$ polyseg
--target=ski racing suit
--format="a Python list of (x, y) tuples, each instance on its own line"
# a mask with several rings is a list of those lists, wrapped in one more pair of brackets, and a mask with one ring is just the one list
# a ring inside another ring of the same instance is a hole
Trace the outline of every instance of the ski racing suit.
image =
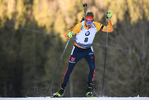
[[(98, 22), (93, 22), (92, 27), (90, 28), (86, 27), (85, 21), (81, 21), (83, 22), (77, 24), (77, 25), (70, 31), (75, 33), (72, 35), (76, 35), (76, 37), (73, 48), (72, 49), (71, 56), (70, 56), (66, 71), (63, 77), (62, 85), (65, 85), (66, 86), (69, 79), (69, 77), (75, 65), (80, 59), (85, 58), (85, 59), (89, 65), (90, 71), (88, 77), (88, 83), (92, 83), (94, 79), (95, 73), (95, 58), (93, 50), (93, 48), (92, 44), (95, 36), (98, 31), (100, 30), (104, 32), (107, 32), (107, 26), (105, 26), (102, 24)], [(110, 18), (108, 25), (109, 25), (108, 28), (108, 32), (112, 32), (113, 31), (112, 22), (111, 24), (111, 20)], [(65, 35), (67, 38), (68, 34), (68, 33), (66, 33)]]

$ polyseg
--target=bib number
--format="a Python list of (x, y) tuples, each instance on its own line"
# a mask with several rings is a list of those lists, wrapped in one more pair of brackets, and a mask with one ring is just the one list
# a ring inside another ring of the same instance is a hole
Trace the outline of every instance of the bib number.
[(88, 42), (88, 38), (86, 37), (84, 40), (84, 42)]

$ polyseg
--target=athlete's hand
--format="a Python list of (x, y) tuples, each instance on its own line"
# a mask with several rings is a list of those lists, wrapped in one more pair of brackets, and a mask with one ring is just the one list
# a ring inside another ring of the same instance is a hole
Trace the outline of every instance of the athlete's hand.
[(111, 12), (108, 11), (107, 13), (107, 17), (109, 20), (112, 16)]
[(73, 32), (69, 32), (68, 35), (69, 38), (72, 38)]

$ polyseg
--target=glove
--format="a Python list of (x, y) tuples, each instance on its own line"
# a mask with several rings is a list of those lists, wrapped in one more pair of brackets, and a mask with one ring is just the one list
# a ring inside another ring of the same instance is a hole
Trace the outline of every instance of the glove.
[(73, 32), (69, 32), (68, 35), (69, 38), (72, 38)]
[(109, 20), (112, 16), (111, 12), (108, 11), (107, 13), (107, 17)]

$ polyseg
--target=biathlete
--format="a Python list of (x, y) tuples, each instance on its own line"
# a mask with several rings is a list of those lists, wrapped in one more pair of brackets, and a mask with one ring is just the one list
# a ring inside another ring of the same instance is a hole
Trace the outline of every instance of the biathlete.
[[(94, 20), (94, 16), (93, 12), (88, 12), (85, 17), (85, 20), (80, 23), (77, 24), (70, 32), (65, 34), (66, 37), (68, 38), (72, 38), (73, 35), (76, 35), (76, 37), (73, 48), (72, 49), (71, 55), (69, 59), (68, 65), (65, 73), (63, 77), (63, 79), (60, 90), (58, 92), (54, 93), (52, 97), (62, 97), (64, 94), (66, 85), (67, 85), (69, 78), (70, 75), (75, 65), (80, 59), (85, 58), (86, 61), (88, 62), (90, 70), (88, 77), (87, 87), (86, 92), (86, 96), (89, 97), (93, 97), (92, 89), (94, 77), (95, 75), (95, 59), (93, 50), (93, 46), (92, 46), (94, 38), (97, 32), (100, 30), (104, 32), (107, 32), (107, 26), (104, 25), (98, 22), (95, 22)], [(112, 32), (113, 30), (112, 24), (111, 21), (112, 14), (109, 11), (107, 14), (107, 18), (109, 18), (108, 28), (108, 32)]]

